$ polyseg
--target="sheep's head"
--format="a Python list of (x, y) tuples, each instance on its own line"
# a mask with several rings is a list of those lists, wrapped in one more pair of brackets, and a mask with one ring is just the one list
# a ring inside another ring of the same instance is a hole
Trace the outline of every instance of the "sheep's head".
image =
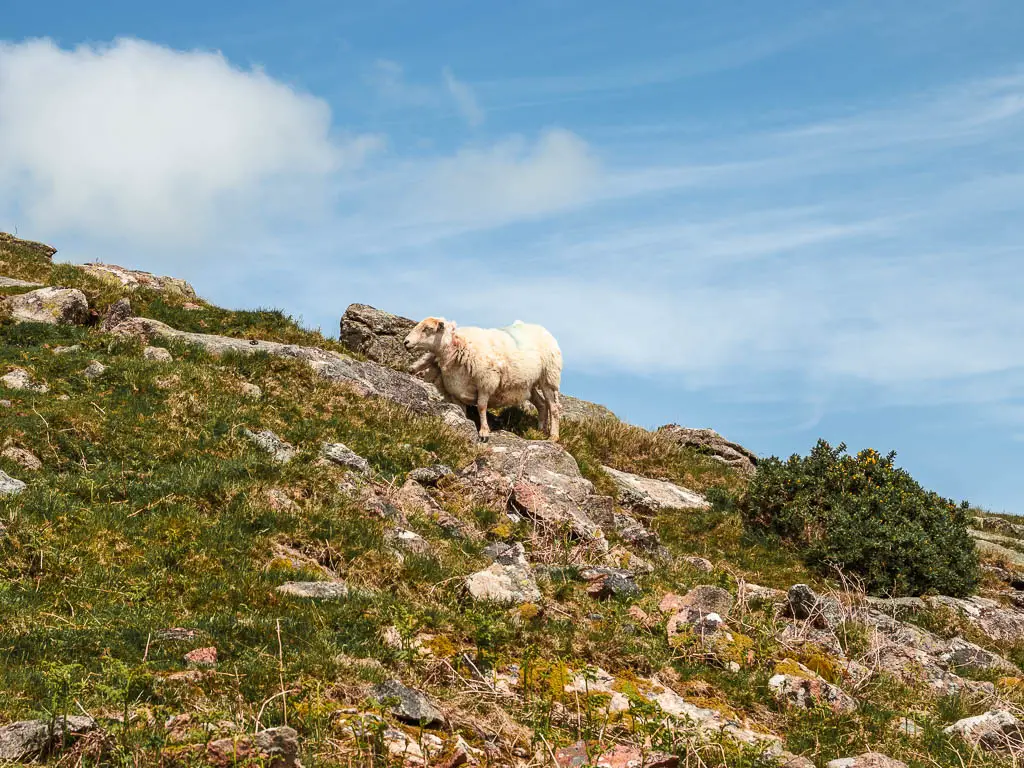
[(453, 330), (454, 324), (442, 318), (428, 317), (416, 325), (404, 339), (404, 347), (411, 352), (438, 352), (445, 337)]

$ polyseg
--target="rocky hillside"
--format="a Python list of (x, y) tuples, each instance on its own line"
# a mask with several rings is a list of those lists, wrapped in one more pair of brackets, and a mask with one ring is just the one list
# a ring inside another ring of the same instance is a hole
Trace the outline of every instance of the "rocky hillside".
[(869, 598), (851, 574), (813, 568), (794, 546), (745, 525), (736, 505), (765, 462), (712, 431), (670, 425), (651, 432), (623, 423), (603, 407), (568, 398), (561, 445), (541, 441), (533, 414), (513, 408), (495, 416), (493, 440), (480, 446), (466, 414), (404, 371), (409, 361), (399, 342), (410, 321), (359, 304), (347, 308), (336, 341), (301, 328), (277, 311), (225, 311), (202, 300), (186, 282), (109, 265), (56, 264), (49, 246), (0, 236), (0, 761), (69, 765), (478, 766), (1010, 766), (1023, 757), (1024, 645), (1024, 527), (1013, 520), (977, 513), (972, 534), (984, 562), (979, 595)]

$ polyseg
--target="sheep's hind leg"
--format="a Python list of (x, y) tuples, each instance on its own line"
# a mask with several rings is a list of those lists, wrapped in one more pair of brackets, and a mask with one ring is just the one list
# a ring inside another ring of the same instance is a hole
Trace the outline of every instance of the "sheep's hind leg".
[(530, 400), (536, 408), (538, 412), (538, 421), (540, 429), (547, 433), (549, 429), (549, 411), (543, 393), (539, 387), (532, 390)]
[(554, 442), (559, 441), (559, 423), (561, 412), (561, 408), (558, 389), (548, 386), (543, 386), (543, 394), (547, 402), (548, 410), (547, 418), (548, 422), (546, 431), (549, 439)]

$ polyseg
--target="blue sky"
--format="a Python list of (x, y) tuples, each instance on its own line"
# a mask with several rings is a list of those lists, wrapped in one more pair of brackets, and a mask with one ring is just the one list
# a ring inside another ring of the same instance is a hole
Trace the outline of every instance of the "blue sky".
[(605, 403), (634, 424), (709, 426), (763, 454), (805, 453), (818, 437), (898, 453), (900, 463), (938, 492), (999, 510), (1024, 512), (1024, 94), (1024, 4), (1007, 0), (902, 2), (548, 2), (204, 3), (7, 3), (0, 31), (0, 228), (53, 243), (68, 261), (104, 260), (185, 277), (212, 301), (234, 307), (277, 306), (334, 335), (343, 307), (357, 300), (413, 317), (442, 314), (463, 324), (500, 325), (519, 319), (544, 323), (559, 337), (566, 359), (563, 390)]

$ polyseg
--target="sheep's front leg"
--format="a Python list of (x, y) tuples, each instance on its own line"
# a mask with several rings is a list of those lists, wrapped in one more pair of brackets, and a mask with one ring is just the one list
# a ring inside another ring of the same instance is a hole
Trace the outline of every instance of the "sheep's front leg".
[(477, 407), (480, 420), (479, 435), (480, 442), (487, 443), (490, 435), (490, 430), (487, 417), (487, 410), (490, 393), (482, 390), (478, 390), (477, 397)]

